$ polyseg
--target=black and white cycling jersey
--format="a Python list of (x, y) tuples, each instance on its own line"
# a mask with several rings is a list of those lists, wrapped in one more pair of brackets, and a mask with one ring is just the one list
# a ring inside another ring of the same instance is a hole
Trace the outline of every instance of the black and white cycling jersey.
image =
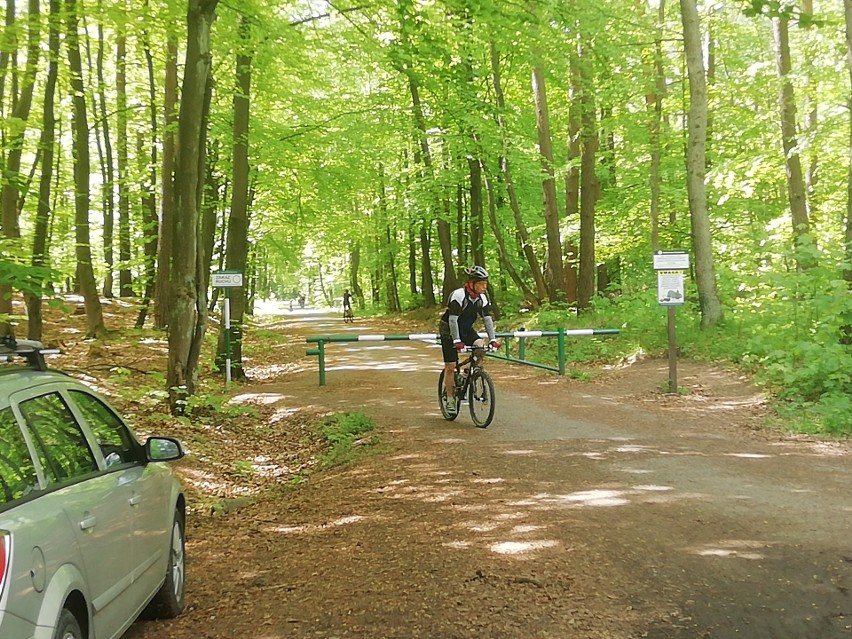
[(449, 338), (455, 341), (461, 340), (467, 342), (478, 337), (473, 327), (478, 317), (482, 318), (490, 341), (495, 340), (494, 324), (491, 315), (491, 308), (487, 296), (483, 293), (476, 297), (472, 296), (466, 287), (455, 289), (451, 294), (447, 309), (442, 316), (439, 325), (439, 331), (442, 337)]

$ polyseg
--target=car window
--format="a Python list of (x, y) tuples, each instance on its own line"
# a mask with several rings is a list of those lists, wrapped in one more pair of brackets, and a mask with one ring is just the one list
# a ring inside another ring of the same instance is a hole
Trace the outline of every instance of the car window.
[(52, 393), (19, 403), (19, 407), (27, 423), (37, 454), (42, 466), (47, 485), (64, 482), (98, 470), (96, 461), (82, 430), (66, 404), (58, 394)]
[(103, 402), (93, 395), (79, 391), (71, 391), (71, 397), (86, 419), (90, 428), (96, 437), (108, 467), (138, 461), (137, 445), (126, 426), (116, 414)]
[(0, 410), (0, 497), (4, 503), (23, 497), (38, 487), (37, 473), (18, 424), (10, 408)]

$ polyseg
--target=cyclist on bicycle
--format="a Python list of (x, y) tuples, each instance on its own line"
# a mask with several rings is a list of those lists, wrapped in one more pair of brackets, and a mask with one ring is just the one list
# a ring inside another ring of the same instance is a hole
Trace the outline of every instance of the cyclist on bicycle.
[(464, 286), (453, 291), (450, 297), (447, 309), (442, 316), (439, 323), (439, 332), (444, 364), (444, 384), (448, 399), (447, 406), (451, 413), (455, 413), (454, 390), (454, 371), (458, 358), (458, 353), (468, 346), (483, 348), (487, 342), (481, 339), (473, 327), (478, 317), (483, 319), (490, 344), (495, 349), (500, 347), (496, 339), (490, 304), (485, 294), (488, 282), (488, 273), (482, 266), (473, 266), (464, 270), (468, 278)]
[(351, 303), (352, 299), (352, 296), (349, 289), (345, 289), (342, 299), (342, 303), (344, 316), (347, 316), (347, 310), (349, 315), (353, 314), (352, 313), (352, 307)]

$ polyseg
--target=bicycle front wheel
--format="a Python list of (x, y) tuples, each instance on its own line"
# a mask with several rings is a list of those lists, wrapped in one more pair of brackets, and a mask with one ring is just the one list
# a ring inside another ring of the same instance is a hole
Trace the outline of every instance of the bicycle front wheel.
[(495, 409), (495, 394), (493, 382), (488, 374), (482, 370), (477, 370), (472, 375), (469, 384), (468, 398), (471, 417), (475, 425), (480, 428), (487, 428), (493, 420)]
[[(457, 418), (459, 410), (459, 402), (458, 398), (450, 398), (448, 401), (444, 383), (444, 371), (441, 371), (438, 382), (437, 390), (439, 406), (444, 420), (453, 421)], [(454, 402), (455, 411), (451, 410), (449, 402)]]

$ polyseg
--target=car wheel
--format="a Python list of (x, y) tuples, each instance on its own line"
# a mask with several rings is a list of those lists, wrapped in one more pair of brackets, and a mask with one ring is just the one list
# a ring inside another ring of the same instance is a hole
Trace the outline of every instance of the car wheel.
[(169, 559), (165, 581), (148, 606), (145, 612), (147, 617), (160, 618), (172, 618), (178, 616), (184, 609), (185, 584), (186, 574), (185, 551), (185, 527), (184, 516), (182, 512), (176, 510), (173, 522), (169, 552)]
[(59, 622), (53, 635), (53, 639), (83, 639), (83, 633), (77, 619), (67, 608), (63, 608), (59, 618)]

